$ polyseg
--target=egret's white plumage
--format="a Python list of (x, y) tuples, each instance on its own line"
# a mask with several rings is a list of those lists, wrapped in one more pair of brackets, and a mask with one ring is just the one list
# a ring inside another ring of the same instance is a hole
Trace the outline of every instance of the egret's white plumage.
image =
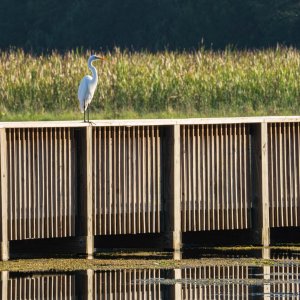
[[(80, 109), (82, 113), (86, 113), (85, 112), (91, 102), (98, 83), (98, 76), (96, 68), (92, 65), (93, 61), (100, 59), (104, 59), (105, 58), (94, 55), (91, 55), (88, 60), (88, 66), (92, 73), (92, 76), (88, 75), (84, 76), (81, 81), (78, 90), (78, 97), (80, 105)], [(85, 115), (84, 117), (84, 122), (85, 120)]]

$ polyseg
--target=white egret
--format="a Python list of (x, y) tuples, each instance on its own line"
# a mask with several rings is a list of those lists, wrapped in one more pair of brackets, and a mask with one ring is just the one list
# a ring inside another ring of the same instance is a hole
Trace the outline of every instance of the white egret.
[[(92, 65), (93, 61), (101, 59), (101, 60), (105, 60), (105, 58), (100, 56), (95, 55), (91, 55), (88, 60), (88, 67), (91, 71), (92, 72), (92, 76), (88, 75), (84, 76), (81, 81), (78, 90), (78, 97), (80, 105), (80, 109), (83, 114), (84, 112), (84, 122), (89, 122), (89, 104), (91, 103), (98, 81), (98, 76), (96, 68)], [(85, 113), (87, 109), (88, 116), (88, 120), (86, 120), (86, 118)]]

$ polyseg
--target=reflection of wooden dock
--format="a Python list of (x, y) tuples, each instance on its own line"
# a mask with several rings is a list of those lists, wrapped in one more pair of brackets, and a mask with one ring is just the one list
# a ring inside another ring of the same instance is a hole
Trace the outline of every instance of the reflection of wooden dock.
[(249, 299), (254, 298), (269, 299), (273, 296), (289, 297), (289, 299), (298, 299), (299, 293), (299, 265), (290, 263), (286, 265), (262, 266), (255, 267), (232, 265), (209, 265), (198, 267), (171, 270), (159, 269), (136, 269), (100, 271), (89, 270), (63, 274), (49, 274), (45, 273), (20, 275), (5, 271), (1, 271), (1, 299), (130, 299), (173, 299), (177, 300), (192, 299)]
[(17, 240), (80, 237), (86, 255), (93, 255), (94, 236), (113, 236), (133, 234), (158, 233), (164, 236), (162, 247), (177, 250), (181, 248), (181, 236), (183, 232), (245, 229), (253, 231), (253, 242), (267, 246), (270, 242), (270, 228), (281, 227), (300, 227), (300, 117), (256, 117), (252, 118), (239, 118), (95, 121), (92, 125), (76, 121), (62, 122), (17, 122), (0, 124), (1, 170), (1, 252), (3, 261), (9, 258), (9, 242)]

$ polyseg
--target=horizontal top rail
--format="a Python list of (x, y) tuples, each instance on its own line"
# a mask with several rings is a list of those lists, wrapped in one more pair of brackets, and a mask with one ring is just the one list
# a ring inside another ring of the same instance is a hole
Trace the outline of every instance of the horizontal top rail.
[(128, 126), (126, 127), (137, 126), (157, 126), (180, 125), (207, 124), (228, 124), (251, 123), (277, 123), (300, 122), (300, 116), (264, 116), (260, 117), (236, 117), (228, 118), (230, 117), (222, 118), (224, 117), (216, 118), (197, 118), (175, 119), (133, 119), (111, 120), (92, 120), (91, 123), (86, 123), (82, 121), (32, 121), (4, 122), (0, 122), (0, 128), (31, 128), (76, 127), (86, 127), (90, 126), (97, 127), (122, 126)]

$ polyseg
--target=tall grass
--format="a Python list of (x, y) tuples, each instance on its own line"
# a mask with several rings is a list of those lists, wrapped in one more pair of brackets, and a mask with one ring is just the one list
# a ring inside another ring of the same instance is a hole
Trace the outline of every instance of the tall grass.
[[(300, 52), (294, 49), (278, 48), (279, 49), (256, 51), (242, 51), (229, 50), (222, 52), (215, 52), (203, 50), (192, 53), (163, 52), (158, 54), (121, 52), (117, 50), (112, 53), (106, 53), (107, 61), (95, 63), (99, 76), (99, 83), (91, 106), (92, 114), (103, 117), (179, 116), (220, 116), (272, 114), (299, 114), (300, 102)], [(37, 56), (26, 54), (20, 49), (0, 53), (0, 117), (3, 121), (13, 114), (17, 118), (34, 118), (39, 115), (57, 118), (61, 115), (71, 119), (80, 117), (77, 96), (77, 88), (82, 76), (89, 73), (86, 62), (88, 57), (88, 53), (69, 52), (63, 55), (56, 53), (49, 55)]]

